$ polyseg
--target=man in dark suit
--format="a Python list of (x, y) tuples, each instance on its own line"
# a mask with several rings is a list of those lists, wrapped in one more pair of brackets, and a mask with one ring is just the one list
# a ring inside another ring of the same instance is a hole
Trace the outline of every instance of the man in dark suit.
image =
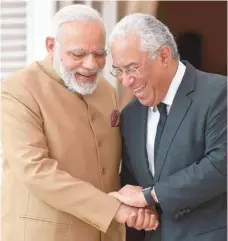
[(111, 50), (113, 61), (113, 68), (112, 73), (121, 83), (132, 91), (136, 98), (126, 106), (122, 113), (121, 120), (121, 125), (123, 149), (123, 163), (121, 172), (123, 188), (118, 192), (111, 194), (122, 202), (132, 206), (143, 207), (154, 204), (160, 213), (160, 228), (155, 231), (146, 232), (145, 241), (226, 241), (226, 168), (227, 138), (226, 134), (227, 124), (227, 82), (226, 77), (214, 74), (205, 73), (196, 69), (187, 62), (180, 62), (177, 47), (174, 39), (168, 28), (154, 17), (144, 14), (132, 14), (121, 20), (114, 29), (110, 37)]

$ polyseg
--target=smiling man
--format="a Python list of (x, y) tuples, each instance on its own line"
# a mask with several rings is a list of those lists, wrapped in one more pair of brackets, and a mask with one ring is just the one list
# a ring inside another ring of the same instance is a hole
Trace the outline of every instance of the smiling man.
[[(92, 93), (96, 89), (98, 82), (99, 73), (103, 68), (105, 64), (106, 51), (105, 48), (105, 33), (103, 23), (99, 21), (88, 22), (69, 21), (68, 23), (61, 27), (55, 39), (51, 38), (47, 38), (47, 47), (49, 51), (53, 52), (53, 66), (55, 70), (63, 80), (68, 89), (75, 93), (78, 93), (82, 95), (87, 95)], [(53, 48), (55, 44), (55, 48)]]
[(114, 90), (103, 78), (100, 73), (104, 66), (106, 54), (105, 45), (105, 32), (103, 23), (99, 13), (88, 7), (81, 5), (74, 5), (61, 9), (53, 18), (52, 35), (46, 38), (47, 57), (42, 61), (34, 63), (24, 69), (13, 74), (3, 81), (2, 88), (2, 142), (3, 146), (2, 221), (2, 241), (93, 241), (125, 241), (125, 229), (123, 223), (139, 228), (155, 229), (158, 224), (157, 218), (150, 209), (139, 209), (122, 204), (108, 193), (120, 190), (119, 169), (121, 154), (120, 134), (118, 124), (118, 109)]
[(160, 213), (160, 228), (155, 231), (146, 232), (146, 241), (226, 241), (226, 189), (227, 145), (227, 77), (215, 74), (206, 73), (196, 69), (188, 62), (180, 61), (176, 43), (171, 33), (167, 27), (153, 16), (145, 14), (132, 14), (122, 19), (115, 27), (110, 37), (111, 50), (113, 61), (113, 68), (111, 72), (119, 81), (133, 93), (136, 98), (124, 108), (120, 120), (123, 150), (122, 185), (131, 184), (124, 187), (117, 193), (111, 194), (127, 205), (143, 207), (155, 204)]

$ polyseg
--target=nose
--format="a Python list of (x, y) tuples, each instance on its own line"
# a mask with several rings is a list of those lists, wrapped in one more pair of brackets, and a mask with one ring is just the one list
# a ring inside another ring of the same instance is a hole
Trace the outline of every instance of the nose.
[(83, 67), (90, 70), (97, 70), (99, 66), (98, 65), (97, 61), (93, 54), (89, 54), (84, 58), (83, 63)]
[(124, 85), (122, 86), (129, 87), (133, 84), (134, 80), (134, 77), (126, 75), (124, 72), (121, 78), (121, 83)]

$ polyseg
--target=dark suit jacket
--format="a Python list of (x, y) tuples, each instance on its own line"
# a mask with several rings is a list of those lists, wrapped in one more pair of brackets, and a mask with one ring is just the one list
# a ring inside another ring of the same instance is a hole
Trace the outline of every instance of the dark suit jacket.
[(122, 181), (122, 185), (128, 184), (139, 185), (143, 187), (154, 185), (155, 191), (159, 201), (159, 207), (161, 211), (161, 224), (159, 230), (146, 233), (146, 240), (151, 241), (226, 241), (226, 180), (227, 138), (226, 134), (227, 124), (227, 82), (226, 77), (214, 74), (205, 73), (198, 70), (188, 63), (185, 64), (187, 68), (181, 84), (178, 90), (169, 113), (167, 121), (161, 138), (160, 147), (158, 151), (158, 157), (155, 163), (155, 175), (153, 178), (148, 167), (148, 161), (146, 147), (147, 119), (148, 107), (142, 106), (138, 100), (134, 100), (126, 106), (121, 115), (121, 128), (123, 144), (123, 164), (121, 173)]

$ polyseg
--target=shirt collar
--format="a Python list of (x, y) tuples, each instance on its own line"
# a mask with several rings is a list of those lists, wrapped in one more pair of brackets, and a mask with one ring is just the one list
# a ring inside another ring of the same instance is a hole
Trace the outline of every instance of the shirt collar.
[(172, 80), (167, 93), (165, 97), (162, 102), (169, 106), (171, 106), (175, 97), (175, 96), (183, 78), (186, 68), (186, 67), (183, 63), (179, 61), (177, 70), (175, 75), (173, 79)]
[[(163, 103), (167, 105), (167, 106), (171, 106), (175, 97), (175, 96), (183, 78), (186, 68), (186, 67), (183, 63), (179, 61), (178, 63), (178, 67), (174, 77), (172, 80), (167, 93), (165, 97), (162, 102)], [(155, 111), (158, 109), (155, 107), (151, 107), (152, 110)]]

